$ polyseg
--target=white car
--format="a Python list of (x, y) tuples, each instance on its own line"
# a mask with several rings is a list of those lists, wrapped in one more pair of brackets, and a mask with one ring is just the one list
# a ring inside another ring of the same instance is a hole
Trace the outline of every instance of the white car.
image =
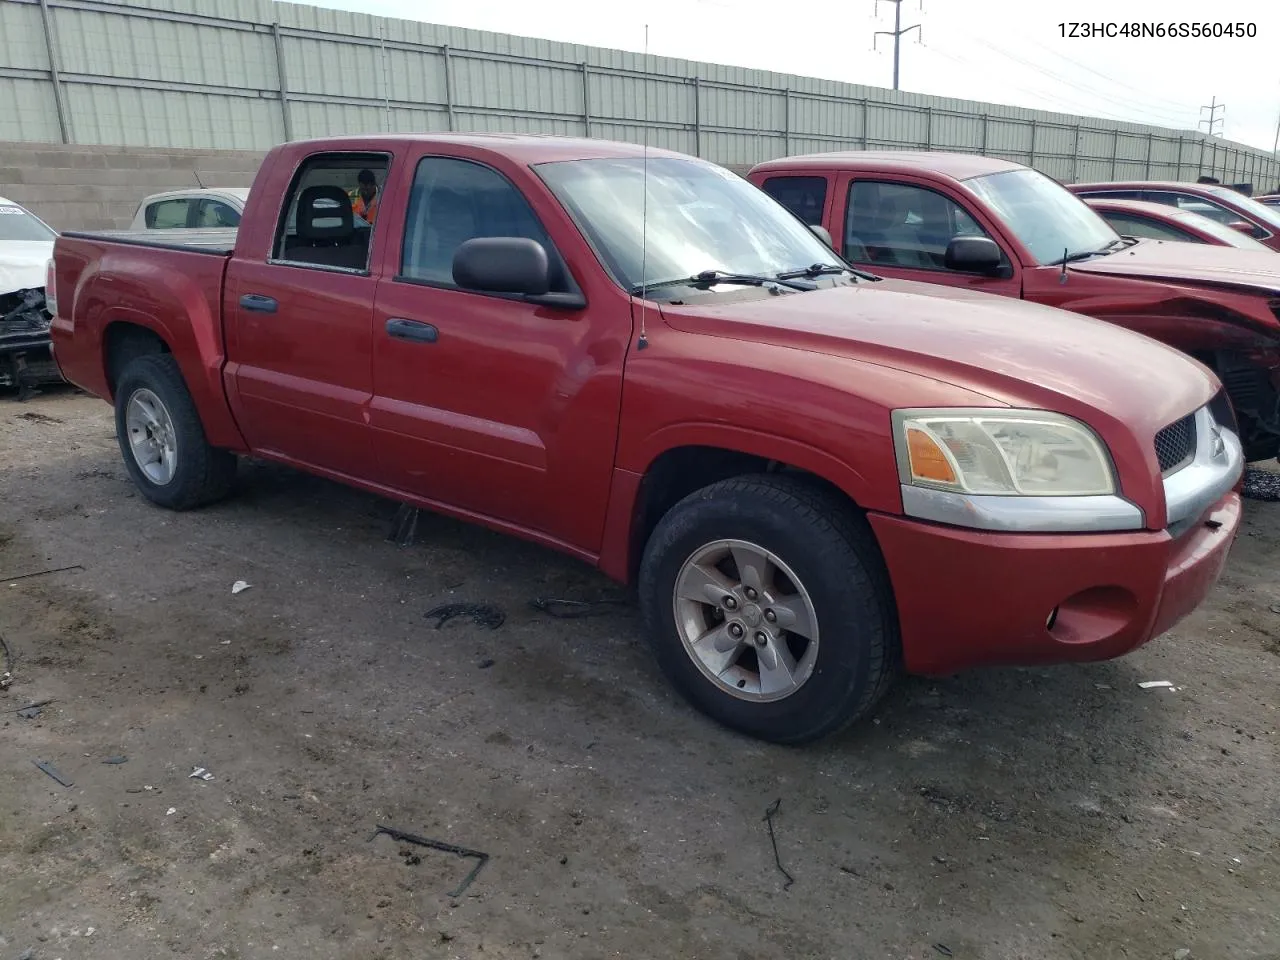
[(48, 261), (52, 256), (54, 243), (57, 233), (40, 219), (17, 203), (0, 196), (0, 297), (20, 290), (44, 287)]
[(238, 227), (249, 192), (249, 188), (201, 188), (169, 191), (148, 196), (139, 205), (130, 228), (134, 231), (185, 229), (229, 228)]
[(0, 196), (0, 386), (18, 386), (21, 392), (40, 382), (61, 380), (50, 353), (50, 316), (45, 303), (45, 287), (48, 264), (52, 257), (56, 232), (32, 213), (13, 201)]

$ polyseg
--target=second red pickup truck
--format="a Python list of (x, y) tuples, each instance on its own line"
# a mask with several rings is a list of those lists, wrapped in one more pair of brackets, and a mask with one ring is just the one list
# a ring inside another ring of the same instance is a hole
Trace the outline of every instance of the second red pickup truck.
[(854, 151), (800, 156), (765, 162), (750, 170), (749, 179), (810, 224), (823, 226), (844, 258), (880, 275), (973, 289), (1071, 310), (1112, 322), (1175, 346), (1211, 367), (1225, 384), (1239, 420), (1246, 458), (1268, 460), (1280, 452), (1280, 260), (1273, 253), (1123, 237), (1069, 190), (1036, 170), (999, 158), (947, 152)]
[[(188, 247), (145, 236), (62, 235), (50, 276), (55, 356), (67, 378), (114, 404), (122, 458), (141, 491), (157, 504), (181, 510), (214, 501), (232, 491), (238, 455), (252, 454), (544, 543), (635, 585), (656, 659), (689, 700), (723, 723), (758, 737), (793, 744), (825, 735), (867, 713), (900, 669), (936, 674), (984, 664), (1031, 664), (1117, 657), (1165, 630), (1197, 606), (1217, 579), (1239, 524), (1242, 457), (1229, 404), (1214, 374), (1177, 351), (1104, 322), (996, 296), (861, 275), (773, 199), (724, 169), (687, 156), (603, 141), (523, 136), (442, 136), (333, 139), (287, 144), (269, 152), (253, 185), (238, 234)], [(378, 187), (373, 223), (355, 214), (348, 193), (369, 171)]]

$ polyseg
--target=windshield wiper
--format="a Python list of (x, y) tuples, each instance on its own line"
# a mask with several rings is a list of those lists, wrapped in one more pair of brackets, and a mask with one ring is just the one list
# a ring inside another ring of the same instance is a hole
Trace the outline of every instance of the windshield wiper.
[(692, 276), (634, 285), (630, 291), (632, 295), (639, 295), (645, 292), (659, 288), (682, 285), (695, 286), (709, 286), (722, 283), (755, 286), (777, 285), (800, 291), (810, 291), (816, 289), (815, 285), (796, 277), (737, 274), (716, 270), (706, 270)]
[(811, 279), (824, 275), (846, 273), (858, 279), (876, 280), (880, 277), (847, 266), (825, 263), (816, 263), (806, 268), (782, 272), (776, 275), (781, 279), (807, 278)]

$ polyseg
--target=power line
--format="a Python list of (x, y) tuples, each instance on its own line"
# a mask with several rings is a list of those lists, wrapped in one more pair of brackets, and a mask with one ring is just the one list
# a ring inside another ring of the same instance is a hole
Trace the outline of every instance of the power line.
[[(1047, 107), (1063, 113), (1097, 117), (1118, 122), (1131, 123), (1135, 121), (1132, 114), (1125, 115), (1116, 113), (1094, 102), (1087, 102), (1072, 98), (1063, 94), (1062, 89), (1071, 89), (1071, 85), (1059, 82), (1053, 92), (1027, 84), (1022, 84), (1022, 89), (1043, 101), (1039, 106), (1042, 110)], [(990, 64), (981, 64), (930, 45), (926, 47), (930, 52), (967, 69), (976, 70), (989, 69)], [(1186, 120), (1179, 120), (1173, 126), (1186, 126)], [(1044, 74), (1049, 80), (1062, 80), (1050, 74)], [(1104, 103), (1113, 104), (1109, 99)]]
[[(893, 37), (894, 45), (893, 88), (896, 92), (899, 88), (900, 42), (902, 36), (914, 30), (920, 30), (922, 26), (918, 23), (905, 28), (901, 27), (901, 6), (904, 0), (885, 0), (885, 2), (892, 3), (895, 8), (894, 22), (895, 26), (894, 31), (876, 31), (873, 35), (873, 48), (874, 46), (874, 38), (884, 35)], [(876, 13), (878, 17), (878, 4), (881, 0), (876, 0)]]

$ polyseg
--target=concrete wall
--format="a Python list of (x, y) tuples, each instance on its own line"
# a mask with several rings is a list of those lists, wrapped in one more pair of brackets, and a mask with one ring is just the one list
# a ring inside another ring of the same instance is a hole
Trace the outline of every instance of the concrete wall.
[[(0, 196), (16, 201), (59, 230), (127, 229), (140, 202), (146, 195), (170, 189), (199, 186), (196, 174), (206, 187), (249, 187), (265, 153), (248, 151), (167, 150), (119, 147), (0, 142)], [(745, 175), (750, 165), (730, 164), (728, 168)]]
[(141, 200), (146, 195), (168, 189), (198, 186), (196, 174), (205, 186), (249, 186), (264, 154), (259, 152), (158, 149), (0, 142), (0, 195), (18, 202), (59, 230), (127, 228)]

